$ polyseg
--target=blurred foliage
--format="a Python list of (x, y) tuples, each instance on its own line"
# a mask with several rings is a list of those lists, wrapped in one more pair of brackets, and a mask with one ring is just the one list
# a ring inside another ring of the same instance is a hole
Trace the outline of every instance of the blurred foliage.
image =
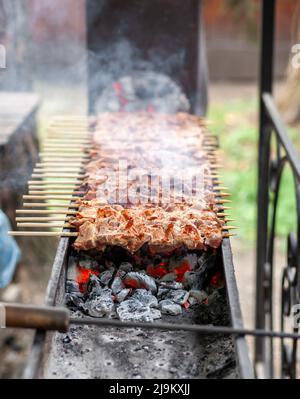
[[(257, 101), (253, 98), (247, 99), (235, 100), (212, 104), (210, 109), (209, 118), (212, 122), (210, 127), (211, 131), (219, 137), (221, 150), (220, 151), (220, 162), (224, 167), (221, 171), (222, 181), (232, 194), (232, 208), (229, 212), (231, 217), (235, 220), (229, 224), (240, 226), (237, 233), (242, 244), (246, 247), (254, 247), (256, 234), (257, 190), (258, 123), (257, 116)], [(287, 233), (295, 230), (296, 220), (295, 195), (293, 179), (292, 175), (289, 169), (285, 169), (281, 183), (279, 205), (277, 219), (277, 226), (276, 231), (279, 237), (284, 238), (284, 245)], [(290, 129), (290, 134), (297, 144), (297, 134), (296, 129)]]
[(257, 17), (259, 9), (259, 2), (251, 0), (225, 0), (224, 5), (224, 11), (230, 11), (233, 16), (236, 23), (241, 24), (244, 29), (244, 33), (248, 39), (255, 41), (258, 37), (258, 28)]

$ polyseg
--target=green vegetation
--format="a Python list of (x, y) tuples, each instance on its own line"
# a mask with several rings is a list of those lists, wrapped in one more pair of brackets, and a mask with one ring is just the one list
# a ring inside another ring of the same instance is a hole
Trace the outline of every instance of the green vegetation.
[[(232, 209), (229, 214), (235, 221), (229, 224), (239, 225), (238, 235), (242, 244), (246, 246), (253, 246), (256, 234), (256, 213), (257, 191), (257, 165), (258, 141), (257, 102), (252, 98), (240, 100), (233, 100), (215, 104), (211, 106), (209, 118), (212, 122), (211, 131), (219, 137), (221, 150), (220, 153), (220, 163), (225, 166), (220, 172), (225, 186), (227, 186), (232, 194)], [(292, 176), (290, 170), (286, 169), (281, 183), (280, 198), (279, 204), (276, 230), (279, 237), (286, 237), (287, 233), (295, 229), (296, 221), (294, 186)], [(296, 142), (297, 134), (295, 129), (290, 129), (291, 138)]]

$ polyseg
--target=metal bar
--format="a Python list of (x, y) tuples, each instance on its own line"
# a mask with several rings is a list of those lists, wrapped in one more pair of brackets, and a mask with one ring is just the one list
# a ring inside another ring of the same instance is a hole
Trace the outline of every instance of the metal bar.
[(269, 119), (269, 123), (271, 123), (282, 146), (286, 152), (286, 156), (298, 180), (300, 180), (300, 161), (299, 156), (290, 138), (284, 123), (281, 117), (275, 104), (272, 96), (268, 93), (263, 93), (262, 97), (265, 110), (268, 115)]
[(300, 334), (279, 332), (254, 329), (236, 328), (224, 326), (205, 325), (172, 323), (158, 322), (151, 323), (143, 322), (123, 321), (110, 319), (80, 318), (74, 318), (70, 317), (70, 325), (95, 325), (101, 327), (131, 328), (157, 329), (160, 330), (176, 331), (180, 330), (185, 331), (194, 332), (202, 334), (222, 334), (240, 336), (247, 336), (245, 335), (253, 336), (266, 337), (279, 338), (300, 339)]
[[(240, 306), (238, 290), (235, 276), (230, 241), (229, 239), (224, 239), (222, 243), (222, 255), (223, 265), (226, 282), (226, 289), (228, 300), (231, 317), (232, 326), (236, 329), (243, 329), (243, 321)], [(236, 337), (235, 343), (237, 355), (237, 360), (239, 364), (241, 378), (250, 379), (254, 379), (254, 372), (252, 364), (249, 357), (249, 352), (247, 343), (244, 337)]]
[[(267, 114), (264, 105), (262, 96), (264, 92), (272, 93), (273, 79), (273, 61), (274, 43), (275, 21), (275, 0), (263, 0), (262, 15), (261, 42), (260, 77), (260, 106), (259, 129), (259, 151), (258, 174), (258, 195), (257, 200), (258, 204), (257, 215), (257, 239), (256, 294), (256, 318), (255, 322), (256, 328), (265, 329), (264, 292), (264, 270), (267, 253), (267, 240), (268, 230), (269, 172), (270, 138), (270, 128)], [(255, 362), (262, 362), (265, 358), (265, 341), (257, 338), (255, 342)], [(269, 375), (273, 374), (271, 368), (269, 368)]]

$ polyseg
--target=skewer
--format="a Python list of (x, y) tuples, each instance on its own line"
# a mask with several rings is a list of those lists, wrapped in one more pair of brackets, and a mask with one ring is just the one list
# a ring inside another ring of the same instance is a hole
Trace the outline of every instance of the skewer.
[(78, 233), (72, 232), (48, 232), (30, 231), (11, 231), (7, 233), (10, 236), (22, 236), (41, 237), (77, 237), (78, 235)]
[(45, 152), (52, 152), (54, 151), (60, 153), (72, 154), (77, 153), (81, 154), (82, 153), (86, 153), (92, 148), (90, 147), (78, 147), (69, 148), (64, 145), (60, 147), (56, 146), (52, 146), (46, 145), (42, 147), (42, 151)]
[[(41, 208), (47, 207), (48, 208), (58, 208), (63, 207), (68, 208), (68, 203), (23, 203), (23, 207), (28, 208), (36, 207)], [(79, 204), (71, 203), (69, 205), (70, 208), (79, 208)]]
[(28, 181), (29, 186), (54, 186), (50, 188), (59, 187), (60, 189), (61, 185), (71, 185), (78, 186), (82, 185), (82, 182), (80, 180), (76, 179), (77, 180), (58, 180), (54, 182), (48, 181), (32, 180)]
[(72, 152), (68, 153), (60, 151), (54, 152), (50, 152), (43, 152), (39, 153), (40, 158), (41, 157), (45, 157), (52, 158), (50, 157), (57, 158), (72, 158), (76, 160), (81, 159), (90, 159), (90, 157), (89, 155), (84, 153), (85, 152), (76, 152), (78, 153)]
[(220, 200), (216, 200), (216, 204), (231, 203), (233, 202), (230, 200), (222, 199)]
[[(73, 229), (77, 228), (73, 225), (69, 223), (30, 223), (24, 222), (26, 223), (17, 223), (17, 226), (20, 227), (24, 227), (29, 228), (33, 227), (52, 228), (64, 228)], [(223, 231), (227, 231), (231, 230), (238, 229), (238, 227), (232, 226), (223, 226), (222, 229)]]
[[(63, 137), (61, 138), (48, 138), (43, 142), (45, 143), (64, 144), (62, 143), (69, 145), (70, 143), (70, 139), (67, 139)], [(71, 143), (73, 144), (71, 145), (84, 144), (90, 144), (92, 143), (91, 139), (77, 138), (73, 138)]]
[(23, 195), (23, 199), (26, 200), (63, 200), (68, 201), (82, 199), (81, 197), (77, 196), (77, 197), (70, 195), (66, 196), (62, 195), (40, 195), (42, 196), (36, 195)]
[[(71, 194), (65, 196), (64, 193), (60, 194), (59, 193), (56, 195), (52, 194), (34, 195), (33, 194), (27, 195), (23, 195), (23, 199), (30, 200), (78, 200), (83, 198), (79, 196), (75, 196)], [(224, 199), (220, 199), (222, 200), (216, 200), (216, 204), (231, 203), (233, 202), (230, 200)], [(218, 197), (222, 197), (222, 195), (218, 195)]]
[(45, 190), (35, 191), (29, 190), (29, 195), (35, 195), (39, 196), (48, 195), (83, 195), (87, 193), (85, 191), (71, 190), (67, 191), (67, 190), (62, 191), (58, 190)]
[(51, 144), (46, 144), (42, 147), (43, 151), (60, 151), (58, 152), (63, 151), (68, 153), (79, 152), (86, 152), (92, 148), (92, 146), (90, 145), (77, 145), (71, 146), (73, 145), (58, 144), (57, 145)]
[(48, 167), (42, 166), (44, 167), (34, 168), (33, 171), (35, 173), (41, 173), (50, 172), (48, 173), (61, 172), (82, 172), (83, 168), (81, 167), (70, 167), (66, 166), (56, 167)]
[(37, 168), (54, 167), (76, 167), (83, 168), (84, 166), (85, 165), (81, 162), (67, 162), (67, 165), (66, 162), (44, 162), (38, 163), (35, 165)]
[(83, 179), (86, 175), (84, 174), (75, 174), (75, 176), (71, 173), (50, 173), (44, 172), (46, 173), (35, 174), (34, 172), (31, 176), (31, 178), (36, 179), (42, 179), (47, 177), (52, 178), (70, 178), (74, 177), (78, 179), (81, 178)]
[(56, 217), (16, 217), (16, 222), (47, 222), (52, 221), (56, 222), (61, 221), (63, 222), (71, 220), (74, 217), (64, 216), (58, 217), (58, 216)]
[[(23, 236), (42, 237), (78, 237), (79, 234), (76, 232), (56, 232), (48, 231), (50, 232), (30, 231), (9, 231), (8, 234), (10, 236)], [(223, 234), (222, 237), (224, 238), (228, 238), (232, 236), (234, 236), (237, 234)]]
[(21, 210), (16, 210), (16, 214), (36, 214), (41, 215), (48, 214), (61, 215), (59, 214), (66, 215), (77, 215), (78, 212), (73, 210), (68, 209), (58, 210), (35, 210), (37, 209), (31, 210), (23, 209)]
[(72, 225), (68, 223), (30, 223), (24, 222), (26, 223), (17, 223), (18, 228), (19, 227), (28, 228), (36, 227), (45, 228), (64, 228), (75, 229), (75, 226)]

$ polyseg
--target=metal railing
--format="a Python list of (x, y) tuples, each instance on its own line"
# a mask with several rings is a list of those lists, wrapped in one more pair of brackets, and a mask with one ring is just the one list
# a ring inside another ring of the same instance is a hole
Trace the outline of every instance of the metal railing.
[[(263, 0), (262, 23), (261, 71), (260, 92), (260, 118), (259, 141), (258, 190), (257, 237), (256, 307), (256, 328), (274, 330), (275, 306), (275, 300), (281, 295), (280, 318), (280, 327), (282, 332), (287, 332), (290, 327), (289, 323), (295, 315), (292, 306), (300, 303), (300, 250), (299, 246), (300, 232), (300, 158), (290, 138), (287, 130), (277, 109), (272, 95), (273, 77), (273, 64), (276, 0)], [(283, 268), (281, 280), (281, 292), (276, 291), (274, 281), (275, 277), (274, 268), (274, 248), (276, 236), (276, 225), (279, 203), (279, 196), (283, 173), (288, 166), (292, 172), (295, 188), (296, 205), (293, 215), (293, 210), (286, 216), (297, 219), (296, 234), (290, 233), (287, 238), (287, 266)], [(281, 378), (297, 378), (297, 350), (298, 338), (292, 339), (282, 338), (280, 348), (280, 370)], [(263, 366), (264, 377), (274, 378), (275, 361), (274, 350), (274, 343), (272, 337), (264, 339), (257, 337), (255, 343), (255, 364)], [(298, 326), (293, 326), (291, 331), (298, 333)]]

